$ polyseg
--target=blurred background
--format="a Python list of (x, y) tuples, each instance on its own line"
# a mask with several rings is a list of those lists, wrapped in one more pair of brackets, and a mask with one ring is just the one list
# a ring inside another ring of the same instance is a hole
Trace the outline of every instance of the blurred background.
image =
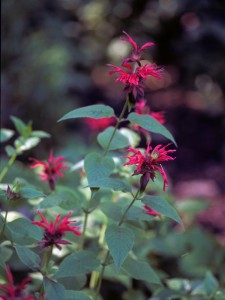
[(9, 116), (13, 115), (22, 119), (26, 123), (32, 119), (34, 129), (45, 130), (51, 134), (52, 138), (44, 141), (27, 156), (20, 156), (20, 160), (25, 162), (30, 155), (45, 160), (50, 149), (67, 149), (67, 158), (76, 163), (77, 155), (83, 157), (85, 153), (81, 145), (90, 143), (97, 134), (91, 133), (87, 124), (81, 120), (57, 123), (57, 120), (69, 111), (78, 107), (99, 103), (110, 104), (118, 114), (123, 104), (124, 96), (121, 85), (115, 82), (108, 74), (107, 63), (120, 64), (121, 58), (126, 56), (130, 49), (128, 44), (119, 42), (123, 30), (130, 34), (140, 45), (148, 41), (153, 41), (156, 45), (146, 52), (146, 57), (164, 68), (164, 78), (160, 81), (151, 81), (146, 89), (146, 98), (153, 111), (165, 111), (167, 120), (165, 125), (174, 135), (179, 147), (176, 160), (168, 166), (168, 172), (173, 183), (173, 193), (177, 199), (199, 199), (208, 203), (208, 208), (197, 217), (200, 225), (214, 233), (221, 243), (225, 242), (225, 124), (225, 3), (221, 0), (95, 0), (34, 0), (30, 1), (2, 0), (2, 45), (1, 90), (2, 95), (1, 110), (1, 127), (14, 128)]

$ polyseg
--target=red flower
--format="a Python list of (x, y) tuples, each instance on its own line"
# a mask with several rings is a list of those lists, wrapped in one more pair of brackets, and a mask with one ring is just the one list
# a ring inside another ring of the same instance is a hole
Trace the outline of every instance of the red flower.
[(32, 224), (34, 224), (45, 229), (43, 238), (42, 239), (39, 243), (40, 244), (44, 247), (48, 247), (54, 245), (59, 249), (62, 247), (58, 244), (66, 245), (64, 244), (71, 244), (71, 243), (67, 241), (62, 239), (62, 238), (66, 233), (67, 232), (71, 232), (79, 236), (82, 234), (74, 227), (69, 224), (77, 222), (74, 220), (69, 220), (70, 215), (71, 217), (72, 211), (68, 213), (66, 217), (65, 217), (60, 220), (61, 216), (60, 214), (56, 216), (55, 220), (53, 223), (52, 221), (48, 222), (38, 209), (37, 212), (39, 215), (41, 219), (41, 221), (33, 221)]
[(31, 157), (31, 160), (33, 160), (33, 164), (30, 165), (30, 168), (34, 168), (39, 167), (41, 166), (43, 170), (41, 171), (43, 172), (38, 175), (41, 177), (42, 181), (48, 181), (51, 190), (54, 190), (55, 188), (55, 184), (58, 177), (59, 176), (63, 177), (64, 176), (60, 169), (65, 170), (67, 169), (67, 165), (66, 167), (63, 162), (64, 158), (65, 157), (61, 156), (54, 158), (53, 155), (52, 151), (50, 151), (50, 154), (47, 162), (43, 162)]
[(160, 163), (166, 161), (172, 160), (176, 159), (172, 157), (168, 153), (173, 153), (177, 150), (166, 150), (166, 147), (171, 144), (169, 144), (163, 147), (162, 145), (158, 145), (150, 152), (152, 148), (149, 143), (147, 147), (147, 148), (144, 154), (144, 156), (141, 151), (134, 149), (130, 147), (127, 151), (133, 153), (135, 153), (134, 154), (130, 156), (125, 156), (127, 157), (129, 161), (124, 164), (124, 166), (129, 165), (136, 165), (136, 169), (133, 175), (137, 175), (142, 174), (142, 176), (140, 180), (140, 189), (142, 193), (145, 189), (150, 178), (153, 182), (156, 176), (155, 172), (157, 171), (162, 175), (164, 182), (163, 190), (166, 191), (165, 190), (168, 185), (168, 180), (165, 172), (162, 167)]
[(137, 45), (137, 43), (131, 38), (129, 34), (127, 34), (124, 30), (123, 32), (127, 37), (128, 39), (121, 38), (121, 41), (129, 43), (133, 48), (132, 54), (132, 58), (130, 58), (130, 61), (139, 61), (141, 58), (142, 54), (145, 49), (154, 45), (154, 43), (152, 42), (148, 42), (141, 46), (141, 47)]
[(145, 79), (151, 76), (158, 78), (156, 79), (161, 79), (160, 72), (162, 71), (155, 64), (142, 66), (140, 65), (136, 68), (132, 68), (131, 64), (127, 62), (124, 59), (122, 66), (128, 70), (125, 70), (120, 67), (110, 64), (106, 65), (115, 69), (109, 72), (110, 75), (117, 73), (120, 75), (116, 78), (116, 81), (118, 81), (122, 82), (125, 86), (124, 90), (129, 93), (133, 94), (134, 98), (136, 98), (138, 94), (143, 97), (144, 95), (143, 79)]
[(153, 216), (161, 216), (161, 214), (155, 211), (150, 207), (146, 205), (144, 205), (145, 213)]
[(8, 283), (5, 285), (0, 285), (0, 288), (4, 291), (4, 295), (0, 293), (0, 299), (5, 300), (33, 300), (35, 299), (34, 296), (30, 295), (26, 295), (24, 291), (26, 288), (26, 284), (31, 281), (31, 278), (28, 277), (22, 280), (20, 284), (16, 286), (14, 283), (13, 277), (11, 272), (9, 266), (6, 266), (7, 279)]
[(90, 118), (85, 118), (85, 121), (93, 131), (101, 131), (112, 125), (115, 125), (116, 121), (116, 118), (114, 117), (110, 117), (108, 118), (102, 118), (98, 119)]
[(150, 108), (146, 105), (146, 103), (145, 99), (141, 99), (140, 101), (135, 104), (135, 113), (143, 115), (149, 115), (158, 121), (159, 123), (164, 124), (165, 122), (164, 112), (150, 112)]

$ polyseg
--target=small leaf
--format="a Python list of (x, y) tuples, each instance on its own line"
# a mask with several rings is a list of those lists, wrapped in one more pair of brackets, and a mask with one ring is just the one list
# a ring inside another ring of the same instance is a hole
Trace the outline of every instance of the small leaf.
[(83, 292), (78, 291), (66, 290), (65, 293), (65, 300), (91, 300), (91, 298)]
[[(130, 145), (130, 143), (127, 137), (121, 133), (120, 132), (119, 130), (116, 130), (116, 132), (112, 140), (110, 145), (109, 150), (113, 150), (117, 149), (124, 148)], [(110, 140), (114, 131), (114, 127), (109, 127), (106, 129), (98, 135), (97, 139), (99, 144), (101, 145), (103, 149), (106, 149), (108, 146)]]
[(129, 192), (131, 192), (131, 187), (127, 184), (122, 181), (122, 180), (111, 178), (99, 178), (101, 179), (96, 179), (96, 180), (91, 182), (89, 185), (90, 187), (95, 188), (99, 187), (100, 188), (107, 188), (112, 189), (116, 191)]
[(144, 196), (141, 200), (144, 204), (150, 206), (153, 210), (170, 218), (174, 220), (180, 224), (182, 227), (183, 225), (183, 223), (181, 219), (176, 211), (167, 201), (160, 197), (156, 196)]
[(14, 135), (14, 131), (9, 129), (1, 128), (0, 131), (0, 142), (2, 143), (7, 141)]
[(109, 106), (99, 104), (97, 105), (92, 105), (75, 109), (76, 110), (71, 111), (62, 117), (58, 122), (68, 119), (80, 118), (87, 117), (98, 119), (108, 117), (114, 116), (114, 110)]
[(165, 127), (152, 117), (148, 115), (142, 115), (135, 113), (130, 113), (128, 117), (128, 120), (134, 124), (136, 124), (145, 129), (151, 132), (160, 134), (172, 141), (175, 145), (177, 145), (171, 133)]
[(27, 129), (27, 125), (21, 120), (19, 118), (12, 116), (11, 115), (11, 119), (13, 122), (15, 127), (20, 135), (23, 136)]
[(134, 244), (134, 235), (132, 231), (130, 229), (126, 228), (119, 227), (118, 225), (111, 225), (107, 227), (107, 229), (105, 235), (106, 242), (109, 248), (111, 254), (113, 258), (117, 272), (120, 270), (121, 266), (128, 255)]
[(0, 265), (4, 270), (5, 268), (5, 262), (7, 262), (10, 258), (12, 256), (13, 252), (10, 248), (5, 247), (1, 245), (0, 248)]
[(38, 198), (46, 196), (41, 192), (32, 188), (20, 188), (20, 191), (19, 192), (22, 197), (28, 199), (33, 199)]
[(19, 139), (15, 141), (15, 145), (17, 150), (21, 152), (32, 149), (34, 147), (39, 144), (40, 140), (40, 138), (35, 137), (31, 137), (26, 139), (24, 140), (26, 141), (23, 141)]
[(88, 179), (89, 184), (97, 179), (108, 177), (113, 171), (115, 167), (114, 160), (110, 157), (102, 157), (102, 155), (94, 152), (89, 154), (85, 157), (84, 164), (85, 171)]
[(39, 256), (31, 250), (29, 248), (22, 246), (17, 246), (19, 245), (15, 246), (16, 251), (19, 258), (26, 266), (35, 271), (39, 271), (40, 269), (41, 260)]
[(119, 129), (119, 132), (123, 135), (127, 137), (129, 141), (129, 143), (133, 148), (137, 147), (137, 146), (139, 143), (141, 138), (139, 134), (138, 134), (132, 130), (127, 128), (123, 128)]
[(92, 252), (86, 251), (81, 251), (72, 254), (66, 257), (60, 265), (58, 269), (58, 270), (54, 276), (56, 278), (60, 278), (76, 276), (83, 275), (91, 272), (97, 268), (100, 264), (100, 262)]
[(5, 150), (8, 156), (10, 157), (16, 154), (16, 149), (9, 145), (8, 144), (5, 148)]
[(64, 286), (46, 277), (45, 276), (43, 281), (44, 287), (44, 289), (46, 297), (47, 297), (46, 300), (65, 300), (65, 291)]
[(34, 132), (33, 130), (30, 136), (33, 137), (44, 138), (48, 138), (52, 136), (48, 133), (44, 131), (35, 130)]
[(159, 277), (157, 275), (147, 262), (143, 261), (139, 261), (135, 259), (128, 257), (125, 261), (122, 267), (122, 269), (128, 273), (131, 277), (135, 279), (140, 280), (146, 281), (153, 284), (161, 284)]

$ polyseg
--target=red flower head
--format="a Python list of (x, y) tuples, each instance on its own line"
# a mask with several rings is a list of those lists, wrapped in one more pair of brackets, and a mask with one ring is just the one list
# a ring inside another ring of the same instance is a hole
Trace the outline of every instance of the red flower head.
[(85, 118), (85, 121), (88, 126), (94, 131), (101, 131), (112, 125), (112, 126), (115, 125), (116, 121), (116, 118), (114, 117), (110, 117), (108, 118), (102, 118), (98, 119), (90, 118)]
[(132, 54), (132, 58), (127, 59), (130, 61), (139, 61), (141, 58), (142, 54), (145, 49), (154, 45), (154, 43), (152, 42), (148, 42), (141, 46), (141, 47), (137, 45), (137, 44), (131, 37), (131, 36), (124, 31), (123, 32), (127, 37), (129, 39), (121, 38), (121, 41), (129, 43), (133, 48)]
[(137, 175), (142, 174), (142, 176), (140, 180), (140, 190), (142, 193), (145, 189), (150, 178), (153, 182), (155, 178), (155, 172), (157, 171), (162, 175), (164, 182), (163, 190), (166, 191), (165, 190), (168, 185), (168, 180), (166, 174), (161, 165), (161, 162), (167, 161), (176, 159), (167, 154), (172, 153), (173, 153), (177, 150), (166, 150), (166, 147), (171, 144), (169, 144), (163, 147), (162, 145), (157, 145), (151, 152), (149, 151), (153, 148), (148, 144), (147, 148), (144, 154), (144, 156), (141, 151), (132, 148), (128, 148), (128, 152), (134, 153), (134, 154), (130, 156), (125, 156), (127, 157), (129, 161), (124, 164), (124, 166), (129, 165), (136, 165), (136, 169), (133, 175)]
[(150, 207), (146, 205), (144, 205), (145, 213), (153, 216), (161, 216), (161, 214), (155, 211)]
[(23, 279), (21, 283), (18, 285), (14, 285), (14, 282), (12, 274), (10, 270), (9, 266), (6, 266), (7, 279), (8, 283), (5, 285), (0, 285), (1, 290), (3, 290), (4, 294), (1, 294), (0, 292), (0, 299), (5, 300), (33, 300), (35, 299), (34, 296), (30, 295), (26, 295), (24, 291), (26, 288), (26, 284), (31, 281), (31, 278), (28, 277), (28, 278)]
[(34, 224), (45, 229), (43, 238), (42, 239), (39, 243), (40, 244), (44, 247), (48, 247), (54, 245), (59, 249), (61, 249), (61, 248), (60, 244), (64, 245), (67, 244), (71, 244), (71, 243), (67, 241), (62, 239), (62, 238), (66, 233), (68, 231), (80, 236), (81, 234), (75, 227), (70, 225), (70, 223), (74, 223), (77, 221), (73, 220), (69, 220), (70, 215), (71, 217), (72, 211), (68, 213), (68, 215), (60, 220), (61, 216), (60, 214), (56, 216), (55, 220), (53, 223), (52, 221), (48, 222), (38, 209), (37, 212), (39, 215), (41, 219), (41, 221), (33, 221), (32, 224)]
[(67, 165), (66, 167), (63, 162), (64, 158), (65, 157), (61, 156), (54, 158), (53, 155), (52, 151), (50, 151), (50, 154), (47, 162), (43, 162), (31, 157), (31, 160), (33, 160), (33, 164), (30, 165), (30, 168), (42, 167), (42, 173), (39, 174), (40, 178), (41, 176), (42, 181), (48, 181), (51, 190), (54, 190), (55, 188), (55, 184), (58, 177), (59, 176), (63, 177), (64, 176), (61, 170), (65, 170), (67, 169)]

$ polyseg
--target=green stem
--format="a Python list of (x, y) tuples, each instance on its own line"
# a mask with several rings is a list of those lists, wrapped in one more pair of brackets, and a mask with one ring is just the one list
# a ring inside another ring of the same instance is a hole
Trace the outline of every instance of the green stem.
[(45, 274), (49, 263), (52, 256), (53, 246), (53, 244), (50, 248), (50, 250), (45, 252), (42, 258), (42, 273)]
[(1, 182), (7, 173), (10, 167), (11, 167), (15, 160), (17, 156), (16, 152), (14, 155), (12, 155), (7, 164), (3, 169), (0, 174), (0, 182)]
[[(107, 267), (107, 262), (110, 254), (109, 249), (106, 254), (105, 258), (102, 264), (102, 268), (100, 273), (99, 278), (96, 289), (96, 294), (94, 300), (98, 300), (99, 295), (102, 282), (105, 269), (106, 265)], [(127, 213), (134, 203), (138, 196), (140, 191), (140, 188), (139, 188), (134, 197), (132, 201), (127, 208), (123, 214), (118, 224), (118, 226), (120, 226), (124, 223)]]
[(84, 218), (84, 223), (82, 233), (80, 245), (80, 249), (82, 250), (83, 248), (85, 237), (85, 233), (87, 228), (87, 224), (89, 212), (85, 210), (84, 213), (85, 213)]
[(124, 105), (121, 113), (115, 127), (111, 137), (108, 144), (106, 149), (103, 155), (104, 158), (106, 156), (108, 152), (112, 141), (117, 129), (118, 129), (120, 123), (122, 119), (123, 118), (129, 103), (129, 96), (128, 94), (126, 101)]
[(0, 234), (0, 236), (1, 238), (4, 234), (5, 229), (7, 221), (7, 217), (9, 212), (10, 204), (11, 204), (9, 200), (8, 206), (7, 206), (5, 215), (4, 220), (3, 226)]

